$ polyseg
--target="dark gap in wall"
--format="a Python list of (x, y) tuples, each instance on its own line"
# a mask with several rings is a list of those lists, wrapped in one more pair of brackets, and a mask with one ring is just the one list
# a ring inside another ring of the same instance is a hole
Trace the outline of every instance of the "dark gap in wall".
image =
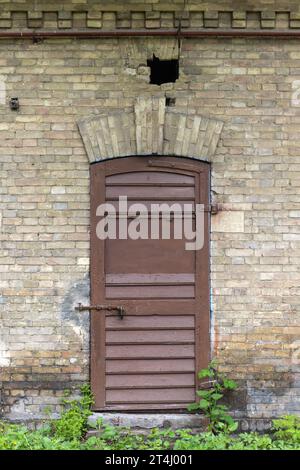
[(168, 83), (175, 82), (179, 77), (179, 63), (178, 59), (166, 60), (161, 60), (153, 54), (153, 58), (148, 60), (147, 61), (147, 66), (150, 67), (151, 72), (150, 75), (150, 84), (160, 85), (164, 83)]
[(166, 97), (166, 103), (165, 101), (166, 106), (172, 107), (170, 106), (175, 106), (176, 102), (176, 98), (168, 97)]

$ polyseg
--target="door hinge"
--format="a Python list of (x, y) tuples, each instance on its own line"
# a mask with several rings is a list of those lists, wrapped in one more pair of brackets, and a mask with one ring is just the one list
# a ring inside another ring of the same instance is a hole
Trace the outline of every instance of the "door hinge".
[(210, 204), (206, 205), (205, 203), (204, 208), (204, 212), (210, 213), (212, 215), (216, 215), (221, 209), (218, 204)]
[(209, 204), (209, 211), (211, 215), (217, 215), (220, 210), (220, 206), (217, 204)]

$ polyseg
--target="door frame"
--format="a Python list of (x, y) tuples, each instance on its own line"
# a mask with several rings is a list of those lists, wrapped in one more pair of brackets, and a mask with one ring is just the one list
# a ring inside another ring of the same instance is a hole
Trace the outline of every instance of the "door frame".
[[(91, 305), (100, 304), (99, 299), (104, 298), (105, 286), (104, 265), (105, 259), (105, 241), (97, 238), (95, 229), (97, 222), (96, 210), (99, 204), (105, 202), (105, 176), (124, 172), (141, 171), (148, 171), (144, 163), (148, 163), (149, 171), (160, 169), (167, 172), (198, 175), (196, 182), (196, 190), (199, 195), (200, 201), (205, 201), (205, 228), (204, 245), (202, 249), (196, 252), (195, 284), (196, 292), (195, 298), (199, 299), (197, 306), (201, 311), (201, 315), (195, 315), (195, 378), (196, 390), (199, 384), (198, 372), (209, 364), (211, 351), (210, 346), (210, 217), (209, 209), (210, 195), (210, 164), (199, 160), (173, 156), (131, 156), (104, 160), (90, 165), (90, 208), (91, 212), (90, 249), (90, 266), (91, 286), (90, 295)], [(105, 387), (105, 312), (90, 310), (90, 353), (91, 357), (90, 366), (91, 387), (95, 402), (93, 406), (93, 410), (105, 410)], [(112, 305), (121, 303), (117, 301), (109, 301)], [(201, 298), (197, 293), (201, 289), (202, 293)], [(94, 275), (101, 270), (101, 276)], [(102, 266), (99, 271), (99, 262)], [(204, 269), (199, 269), (200, 264)]]

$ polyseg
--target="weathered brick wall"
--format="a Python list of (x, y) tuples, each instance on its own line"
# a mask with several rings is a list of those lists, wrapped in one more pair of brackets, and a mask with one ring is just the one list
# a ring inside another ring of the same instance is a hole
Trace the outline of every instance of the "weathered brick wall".
[[(300, 153), (300, 106), (290, 100), (300, 77), (300, 39), (185, 39), (182, 43), (180, 58), (180, 79), (174, 84), (150, 86), (146, 61), (154, 53), (161, 58), (177, 57), (177, 41), (173, 38), (61, 40), (47, 40), (34, 44), (28, 40), (0, 40), (0, 74), (5, 80), (7, 95), (6, 104), (0, 104), (1, 251), (0, 256), (0, 351), (2, 411), (11, 417), (40, 414), (47, 405), (58, 411), (59, 398), (65, 389), (88, 380), (89, 354), (89, 333), (88, 314), (75, 312), (74, 307), (78, 302), (89, 302), (89, 163), (77, 125), (80, 118), (107, 110), (130, 109), (138, 96), (162, 94), (176, 98), (176, 108), (194, 110), (202, 115), (224, 121), (221, 139), (212, 161), (212, 196), (224, 208), (212, 221), (211, 247), (212, 317), (212, 344), (224, 370), (241, 382), (240, 401), (235, 405), (240, 414), (258, 418), (300, 411), (299, 367), (300, 243), (299, 219)], [(1, 4), (2, 28), (10, 28), (17, 11), (31, 11), (22, 18), (39, 20), (37, 11), (49, 11), (42, 15), (44, 28), (57, 27), (56, 20), (44, 20), (53, 16), (69, 22), (68, 11), (87, 12), (95, 2), (64, 2), (64, 12), (58, 2), (34, 2)], [(252, 2), (248, 1), (239, 11), (254, 11), (253, 3), (258, 4), (257, 18), (264, 11), (281, 11), (287, 21), (297, 21), (298, 2)], [(132, 7), (137, 14), (156, 20), (154, 12), (170, 12), (170, 2), (149, 3)], [(212, 5), (189, 2), (191, 11), (203, 11), (227, 11), (229, 2), (218, 1)], [(125, 11), (124, 2), (115, 2), (107, 9), (102, 1), (97, 3), (99, 10), (115, 17)], [(10, 111), (7, 100), (13, 96), (20, 97), (20, 111)], [(172, 3), (174, 12), (181, 5)], [(281, 27), (293, 27), (291, 23), (284, 23)], [(85, 22), (81, 27), (93, 27)], [(22, 22), (21, 27), (33, 26)]]
[(181, 23), (181, 28), (215, 28), (219, 27), (271, 29), (276, 28), (300, 28), (300, 6), (298, 0), (241, 0), (237, 1), (219, 0), (210, 1), (196, 0), (150, 0), (145, 2), (133, 0), (115, 0), (111, 1), (99, 0), (65, 0), (62, 5), (61, 0), (23, 0), (7, 1), (3, 0), (1, 4), (0, 17), (0, 29), (8, 29), (28, 28), (35, 29), (43, 28), (50, 29), (67, 29), (71, 28), (80, 29), (88, 28), (92, 29), (145, 28), (151, 29), (176, 27)]

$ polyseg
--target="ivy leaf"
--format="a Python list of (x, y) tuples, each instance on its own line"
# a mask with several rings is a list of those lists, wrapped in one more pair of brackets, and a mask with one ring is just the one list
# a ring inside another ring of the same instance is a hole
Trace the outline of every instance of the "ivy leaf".
[(238, 427), (238, 423), (233, 421), (233, 422), (229, 427), (229, 431), (232, 432), (236, 431)]
[(210, 396), (215, 400), (217, 401), (220, 400), (223, 396), (223, 394), (219, 393), (214, 393)]
[(209, 398), (210, 394), (208, 391), (202, 390), (200, 390), (196, 392), (199, 397), (205, 398)]
[(200, 408), (205, 409), (207, 409), (210, 405), (210, 404), (207, 400), (203, 399), (201, 399), (199, 403)]
[(208, 369), (202, 369), (198, 374), (198, 378), (205, 378), (213, 376), (211, 374), (211, 373), (210, 369), (206, 368)]
[(199, 405), (198, 403), (194, 403), (189, 405), (188, 405), (187, 409), (189, 410), (187, 411), (195, 411), (199, 409)]
[(225, 388), (229, 390), (233, 390), (237, 388), (237, 383), (235, 381), (228, 379), (223, 379), (223, 384)]

